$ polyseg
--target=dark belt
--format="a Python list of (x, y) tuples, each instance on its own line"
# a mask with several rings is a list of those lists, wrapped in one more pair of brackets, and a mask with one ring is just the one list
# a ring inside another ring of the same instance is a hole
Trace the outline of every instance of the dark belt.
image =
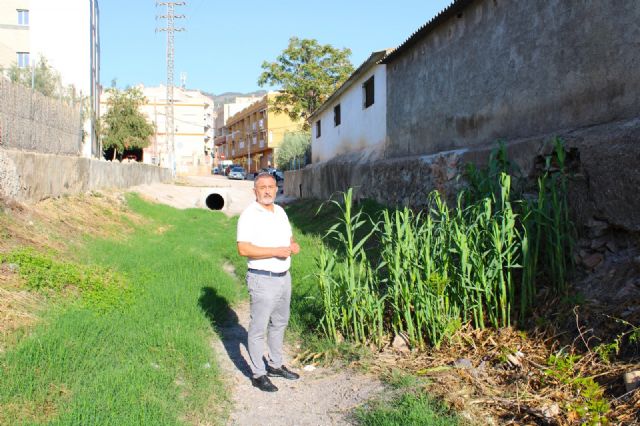
[(274, 272), (263, 270), (248, 268), (248, 272), (254, 274), (267, 276), (274, 277), (281, 277), (285, 276), (288, 272), (289, 271), (279, 272)]

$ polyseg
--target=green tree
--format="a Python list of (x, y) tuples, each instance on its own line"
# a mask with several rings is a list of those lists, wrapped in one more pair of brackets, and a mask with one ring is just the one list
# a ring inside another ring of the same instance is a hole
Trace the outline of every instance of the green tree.
[(33, 67), (19, 67), (14, 63), (6, 70), (8, 78), (14, 83), (34, 89), (46, 96), (62, 98), (73, 101), (79, 100), (79, 95), (73, 85), (63, 86), (60, 74), (57, 70), (50, 66), (46, 58), (41, 57), (38, 63)]
[(276, 160), (278, 167), (284, 170), (288, 170), (295, 167), (294, 163), (304, 167), (304, 160), (310, 149), (311, 141), (311, 137), (309, 131), (302, 131), (298, 132), (285, 132), (283, 140), (276, 153)]
[(287, 48), (278, 56), (275, 62), (264, 61), (261, 67), (263, 71), (258, 80), (260, 86), (270, 85), (279, 87), (283, 90), (270, 101), (270, 109), (276, 113), (286, 113), (293, 121), (304, 120), (303, 129), (308, 130), (309, 126), (306, 120), (350, 75), (354, 70), (349, 58), (351, 50), (347, 48), (339, 49), (329, 45), (321, 45), (314, 39), (300, 39), (292, 37)]
[(150, 142), (149, 137), (155, 133), (155, 127), (148, 122), (143, 114), (139, 111), (139, 107), (145, 103), (146, 99), (139, 88), (129, 88), (123, 91), (111, 87), (107, 92), (109, 94), (107, 104), (107, 111), (101, 119), (100, 130), (104, 150), (113, 149), (113, 159), (115, 159), (118, 152), (122, 153), (126, 149), (139, 149), (147, 147)]

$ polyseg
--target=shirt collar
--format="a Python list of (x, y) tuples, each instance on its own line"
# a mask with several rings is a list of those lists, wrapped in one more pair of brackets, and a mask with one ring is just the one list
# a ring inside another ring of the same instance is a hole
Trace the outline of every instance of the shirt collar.
[(268, 210), (259, 203), (256, 201), (253, 202), (254, 206), (254, 210), (255, 209), (261, 212), (267, 213), (271, 213), (275, 214), (276, 212), (277, 205), (274, 203), (274, 208), (273, 212), (272, 212)]

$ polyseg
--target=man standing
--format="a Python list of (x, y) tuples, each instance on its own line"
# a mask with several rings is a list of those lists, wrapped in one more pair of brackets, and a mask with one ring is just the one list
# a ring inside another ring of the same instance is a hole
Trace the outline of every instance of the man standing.
[[(237, 229), (237, 247), (240, 255), (248, 258), (247, 284), (250, 296), (250, 308), (251, 318), (248, 333), (248, 350), (250, 355), (253, 385), (263, 391), (274, 392), (278, 390), (268, 377), (281, 377), (292, 380), (298, 379), (299, 375), (291, 371), (283, 365), (283, 340), (290, 313), (291, 279), (289, 271), (291, 261), (290, 255), (299, 253), (300, 247), (293, 239), (291, 227), (285, 211), (274, 203), (278, 189), (274, 177), (267, 173), (261, 173), (254, 179), (254, 192), (257, 200), (245, 209), (239, 219)], [(263, 358), (266, 333), (269, 351), (268, 362), (265, 369)]]

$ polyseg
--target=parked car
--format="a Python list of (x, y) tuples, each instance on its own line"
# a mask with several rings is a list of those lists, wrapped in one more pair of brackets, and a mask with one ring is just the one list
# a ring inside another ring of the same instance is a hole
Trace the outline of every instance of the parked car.
[(215, 174), (215, 175), (219, 174), (219, 167), (212, 167), (211, 172), (211, 174)]
[(222, 172), (224, 176), (228, 176), (233, 168), (239, 167), (243, 167), (241, 165), (235, 164), (230, 164), (232, 165), (228, 165)]
[(230, 171), (228, 175), (229, 180), (230, 179), (235, 179), (244, 180), (246, 177), (246, 171), (241, 167), (233, 167)]
[(284, 176), (283, 172), (275, 168), (263, 168), (258, 172), (254, 173), (254, 179), (260, 173), (268, 173), (275, 177), (277, 183), (278, 182), (284, 180)]

